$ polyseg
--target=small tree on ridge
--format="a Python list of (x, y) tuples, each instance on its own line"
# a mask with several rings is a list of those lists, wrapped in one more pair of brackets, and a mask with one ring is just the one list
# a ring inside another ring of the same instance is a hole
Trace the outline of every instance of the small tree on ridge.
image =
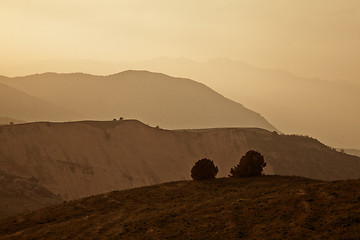
[(218, 172), (218, 168), (217, 168), (212, 160), (205, 158), (196, 162), (194, 166), (192, 167), (191, 172), (191, 177), (195, 180), (197, 181), (211, 179), (215, 178)]
[(263, 171), (263, 169), (266, 165), (263, 155), (256, 151), (252, 150), (249, 150), (245, 155), (241, 157), (239, 164), (230, 170), (230, 177), (246, 177), (261, 176)]

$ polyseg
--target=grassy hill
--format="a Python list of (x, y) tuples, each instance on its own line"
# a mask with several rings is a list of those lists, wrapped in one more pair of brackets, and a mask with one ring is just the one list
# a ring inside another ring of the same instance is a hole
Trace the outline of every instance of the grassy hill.
[(7, 239), (359, 239), (360, 209), (360, 180), (353, 180), (329, 182), (319, 181), (296, 177), (267, 176), (267, 177), (236, 179), (224, 178), (201, 182), (187, 181), (174, 182), (122, 191), (117, 191), (68, 202), (55, 206), (0, 221), (0, 239)]

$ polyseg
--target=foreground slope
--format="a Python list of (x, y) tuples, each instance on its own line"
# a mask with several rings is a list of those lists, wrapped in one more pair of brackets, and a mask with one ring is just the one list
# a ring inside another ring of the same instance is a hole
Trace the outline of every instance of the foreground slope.
[(90, 121), (59, 123), (36, 123), (0, 126), (0, 169), (9, 174), (28, 178), (32, 177), (39, 179), (39, 183), (55, 194), (59, 194), (65, 199), (74, 199), (115, 190), (173, 181), (190, 179), (190, 171), (195, 162), (204, 157), (212, 159), (219, 168), (219, 176), (228, 176), (231, 167), (235, 166), (246, 152), (251, 149), (257, 150), (263, 154), (268, 164), (266, 172), (284, 175), (295, 175), (326, 180), (360, 178), (360, 158), (341, 153), (322, 144), (316, 140), (306, 137), (281, 135), (261, 129), (232, 128), (224, 129), (183, 130), (173, 131), (154, 128), (135, 120), (99, 122)]
[(60, 205), (0, 221), (0, 238), (5, 239), (187, 239), (359, 239), (360, 209), (360, 180), (354, 180), (331, 182), (324, 182), (292, 177), (267, 176), (269, 177), (234, 179), (218, 179), (201, 182), (188, 181), (176, 182), (109, 193), (88, 198), (64, 203)]
[(219, 127), (258, 127), (270, 130), (276, 129), (260, 115), (246, 108), (242, 105), (228, 99), (202, 84), (189, 79), (171, 77), (164, 74), (141, 71), (125, 71), (117, 74), (106, 76), (96, 76), (78, 73), (70, 74), (60, 74), (52, 73), (38, 74), (24, 77), (8, 78), (0, 80), (20, 90), (49, 102), (72, 110), (79, 113), (86, 119), (107, 120), (120, 117), (133, 118), (139, 119), (152, 125), (158, 125), (165, 128), (196, 128)]

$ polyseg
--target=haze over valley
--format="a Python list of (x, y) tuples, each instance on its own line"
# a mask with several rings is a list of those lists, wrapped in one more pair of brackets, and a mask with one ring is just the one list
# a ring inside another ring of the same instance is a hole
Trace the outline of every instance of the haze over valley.
[[(342, 148), (355, 148), (360, 149), (360, 115), (358, 110), (360, 106), (360, 85), (353, 82), (304, 77), (300, 77), (285, 70), (254, 67), (244, 62), (221, 58), (201, 62), (189, 60), (182, 58), (168, 58), (164, 57), (146, 61), (132, 62), (71, 61), (46, 61), (28, 66), (19, 68), (18, 73), (23, 69), (30, 69), (25, 74), (49, 72), (82, 72), (103, 75), (111, 75), (116, 72), (132, 69), (143, 69), (151, 71), (165, 73), (171, 76), (185, 77), (202, 83), (228, 98), (242, 104), (246, 107), (259, 113), (278, 129), (283, 132), (313, 136), (330, 146)], [(4, 83), (11, 85), (36, 96), (42, 97), (51, 92), (40, 93), (42, 88), (34, 92), (33, 87), (15, 82), (22, 82), (16, 79), (7, 79)], [(45, 78), (38, 75), (38, 78)], [(22, 81), (27, 81), (24, 77)]]
[(65, 0), (2, 0), (0, 4), (0, 203), (0, 239), (278, 239), (359, 239), (360, 207), (360, 27), (360, 0), (289, 1), (285, 0), (200, 0), (196, 1), (134, 0), (75, 1)]
[[(162, 74), (143, 71), (127, 71), (103, 77), (79, 73), (73, 74), (64, 74), (48, 73), (16, 78), (5, 78), (1, 81), (30, 95), (42, 99), (51, 104), (74, 111), (73, 115), (67, 115), (59, 112), (58, 119), (50, 118), (56, 121), (88, 119), (97, 120), (109, 120), (122, 117), (139, 119), (149, 124), (166, 128), (198, 128), (221, 127), (256, 127), (274, 130), (276, 129), (260, 115), (246, 108), (242, 105), (224, 97), (204, 85), (188, 79), (175, 78)], [(21, 115), (21, 110), (17, 113), (7, 112), (6, 108), (10, 99), (2, 99), (0, 107), (5, 108), (2, 112), (16, 118), (28, 120), (48, 120), (49, 116), (39, 113), (34, 108), (32, 116)], [(45, 109), (53, 110), (53, 107), (41, 107)], [(13, 99), (13, 102), (18, 102), (18, 99)]]

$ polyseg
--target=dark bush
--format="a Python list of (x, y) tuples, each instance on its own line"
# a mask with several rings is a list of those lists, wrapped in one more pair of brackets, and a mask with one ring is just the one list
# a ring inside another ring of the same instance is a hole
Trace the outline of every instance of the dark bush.
[(241, 157), (239, 164), (230, 170), (230, 177), (246, 177), (261, 176), (263, 171), (263, 169), (266, 165), (263, 155), (256, 151), (252, 150), (249, 150), (245, 155)]
[(197, 181), (211, 179), (215, 178), (218, 172), (218, 168), (217, 168), (212, 160), (205, 158), (196, 162), (194, 166), (192, 167), (191, 172), (191, 177), (195, 180)]

